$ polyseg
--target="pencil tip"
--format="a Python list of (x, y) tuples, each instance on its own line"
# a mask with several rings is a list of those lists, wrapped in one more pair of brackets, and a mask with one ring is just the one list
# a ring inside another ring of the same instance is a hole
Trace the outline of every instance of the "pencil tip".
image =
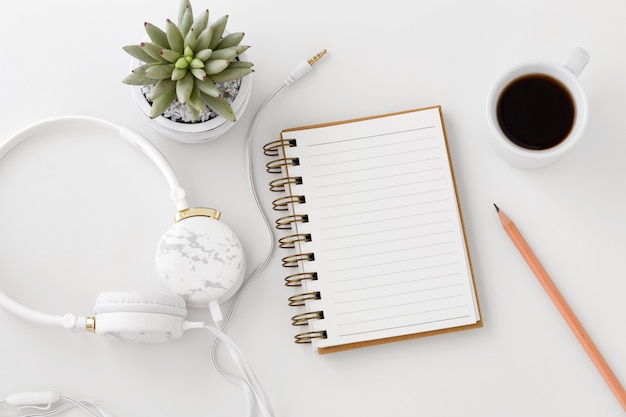
[(501, 211), (500, 210), (498, 206), (494, 203), (494, 206), (497, 212)]

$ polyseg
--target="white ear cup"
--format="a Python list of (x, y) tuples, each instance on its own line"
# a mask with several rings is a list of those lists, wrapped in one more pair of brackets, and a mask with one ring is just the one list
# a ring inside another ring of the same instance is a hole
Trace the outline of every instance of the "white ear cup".
[(196, 216), (186, 218), (175, 223), (165, 232), (158, 245), (155, 259), (157, 272), (168, 289), (184, 298), (191, 307), (208, 307), (212, 301), (224, 301), (233, 295), (242, 283), (245, 272), (245, 259), (241, 243), (233, 231), (221, 221), (205, 216)]
[(99, 295), (94, 306), (95, 320), (95, 333), (103, 335), (117, 340), (154, 343), (170, 341), (181, 337), (183, 333), (183, 322), (187, 313), (184, 300), (180, 296), (173, 294), (138, 292), (106, 292)]

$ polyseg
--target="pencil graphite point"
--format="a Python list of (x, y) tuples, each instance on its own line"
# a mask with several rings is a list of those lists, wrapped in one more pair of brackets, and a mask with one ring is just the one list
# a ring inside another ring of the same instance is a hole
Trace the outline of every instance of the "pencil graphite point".
[(500, 210), (498, 206), (494, 203), (494, 206), (497, 212), (501, 211)]

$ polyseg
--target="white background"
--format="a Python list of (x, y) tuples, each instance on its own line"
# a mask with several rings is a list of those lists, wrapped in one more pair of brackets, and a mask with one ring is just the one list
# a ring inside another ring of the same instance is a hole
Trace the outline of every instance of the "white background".
[[(213, 17), (230, 14), (228, 31), (244, 31), (255, 68), (252, 97), (247, 112), (227, 134), (211, 143), (191, 145), (174, 142), (155, 132), (136, 108), (128, 88), (120, 82), (129, 70), (129, 58), (120, 47), (141, 40), (144, 20), (163, 26), (166, 18), (176, 19), (178, 1), (64, 0), (5, 3), (0, 30), (2, 139), (40, 119), (71, 114), (94, 116), (141, 131), (163, 151), (187, 188), (192, 205), (216, 207), (243, 241), (251, 267), (257, 265), (267, 251), (267, 235), (249, 191), (244, 167), (243, 140), (255, 111), (295, 64), (326, 48), (329, 52), (311, 73), (274, 100), (254, 137), (254, 177), (267, 213), (274, 195), (267, 190), (266, 158), (259, 149), (283, 128), (442, 104), (484, 320), (484, 328), (322, 356), (292, 342), (291, 309), (285, 301), (293, 292), (282, 284), (285, 271), (279, 266), (280, 250), (245, 294), (228, 332), (246, 354), (272, 401), (277, 416), (555, 416), (623, 416), (620, 406), (502, 229), (492, 205), (497, 202), (517, 224), (619, 378), (626, 383), (626, 306), (625, 159), (626, 64), (625, 3), (621, 0), (503, 2), (499, 1), (330, 1), (242, 0), (193, 2), (196, 12), (208, 7)], [(22, 303), (52, 313), (89, 314), (98, 293), (110, 289), (160, 289), (151, 259), (159, 237), (172, 222), (173, 210), (164, 180), (146, 158), (120, 141), (71, 136), (36, 138), (15, 149), (0, 163), (0, 287)], [(214, 371), (208, 356), (212, 337), (199, 331), (169, 345), (114, 344), (94, 336), (39, 328), (3, 312), (0, 316), (0, 399), (20, 391), (53, 390), (75, 397), (96, 399), (115, 416), (234, 416), (243, 414), (241, 393)], [(592, 59), (580, 78), (589, 98), (590, 118), (583, 140), (559, 162), (535, 172), (509, 167), (492, 149), (485, 114), (486, 93), (497, 76), (515, 64), (532, 59), (563, 61), (576, 45), (588, 50)], [(209, 316), (202, 311), (190, 313), (195, 320)], [(1, 408), (0, 417), (13, 410)]]

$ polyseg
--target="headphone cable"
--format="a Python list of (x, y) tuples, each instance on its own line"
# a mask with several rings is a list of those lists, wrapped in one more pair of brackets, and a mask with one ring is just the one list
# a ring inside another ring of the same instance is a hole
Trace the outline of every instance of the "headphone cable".
[[(257, 194), (252, 173), (252, 142), (256, 132), (257, 126), (263, 114), (273, 99), (277, 97), (284, 89), (299, 80), (311, 70), (313, 66), (322, 56), (326, 54), (326, 50), (323, 50), (313, 58), (302, 62), (292, 69), (281, 85), (266, 99), (256, 112), (246, 136), (244, 144), (245, 164), (249, 188), (259, 213), (263, 221), (267, 231), (268, 246), (269, 248), (265, 256), (259, 264), (245, 280), (242, 286), (235, 296), (231, 305), (224, 316), (223, 320), (215, 323), (219, 331), (224, 333), (245, 291), (262, 270), (266, 267), (274, 252), (276, 245), (272, 226), (263, 209)], [(211, 349), (211, 359), (215, 368), (223, 377), (236, 384), (241, 386), (244, 391), (251, 389), (254, 391), (254, 387), (244, 386), (248, 383), (237, 376), (227, 373), (219, 364), (216, 355), (217, 345), (221, 339), (219, 337), (214, 340)], [(248, 397), (250, 393), (246, 393)]]

